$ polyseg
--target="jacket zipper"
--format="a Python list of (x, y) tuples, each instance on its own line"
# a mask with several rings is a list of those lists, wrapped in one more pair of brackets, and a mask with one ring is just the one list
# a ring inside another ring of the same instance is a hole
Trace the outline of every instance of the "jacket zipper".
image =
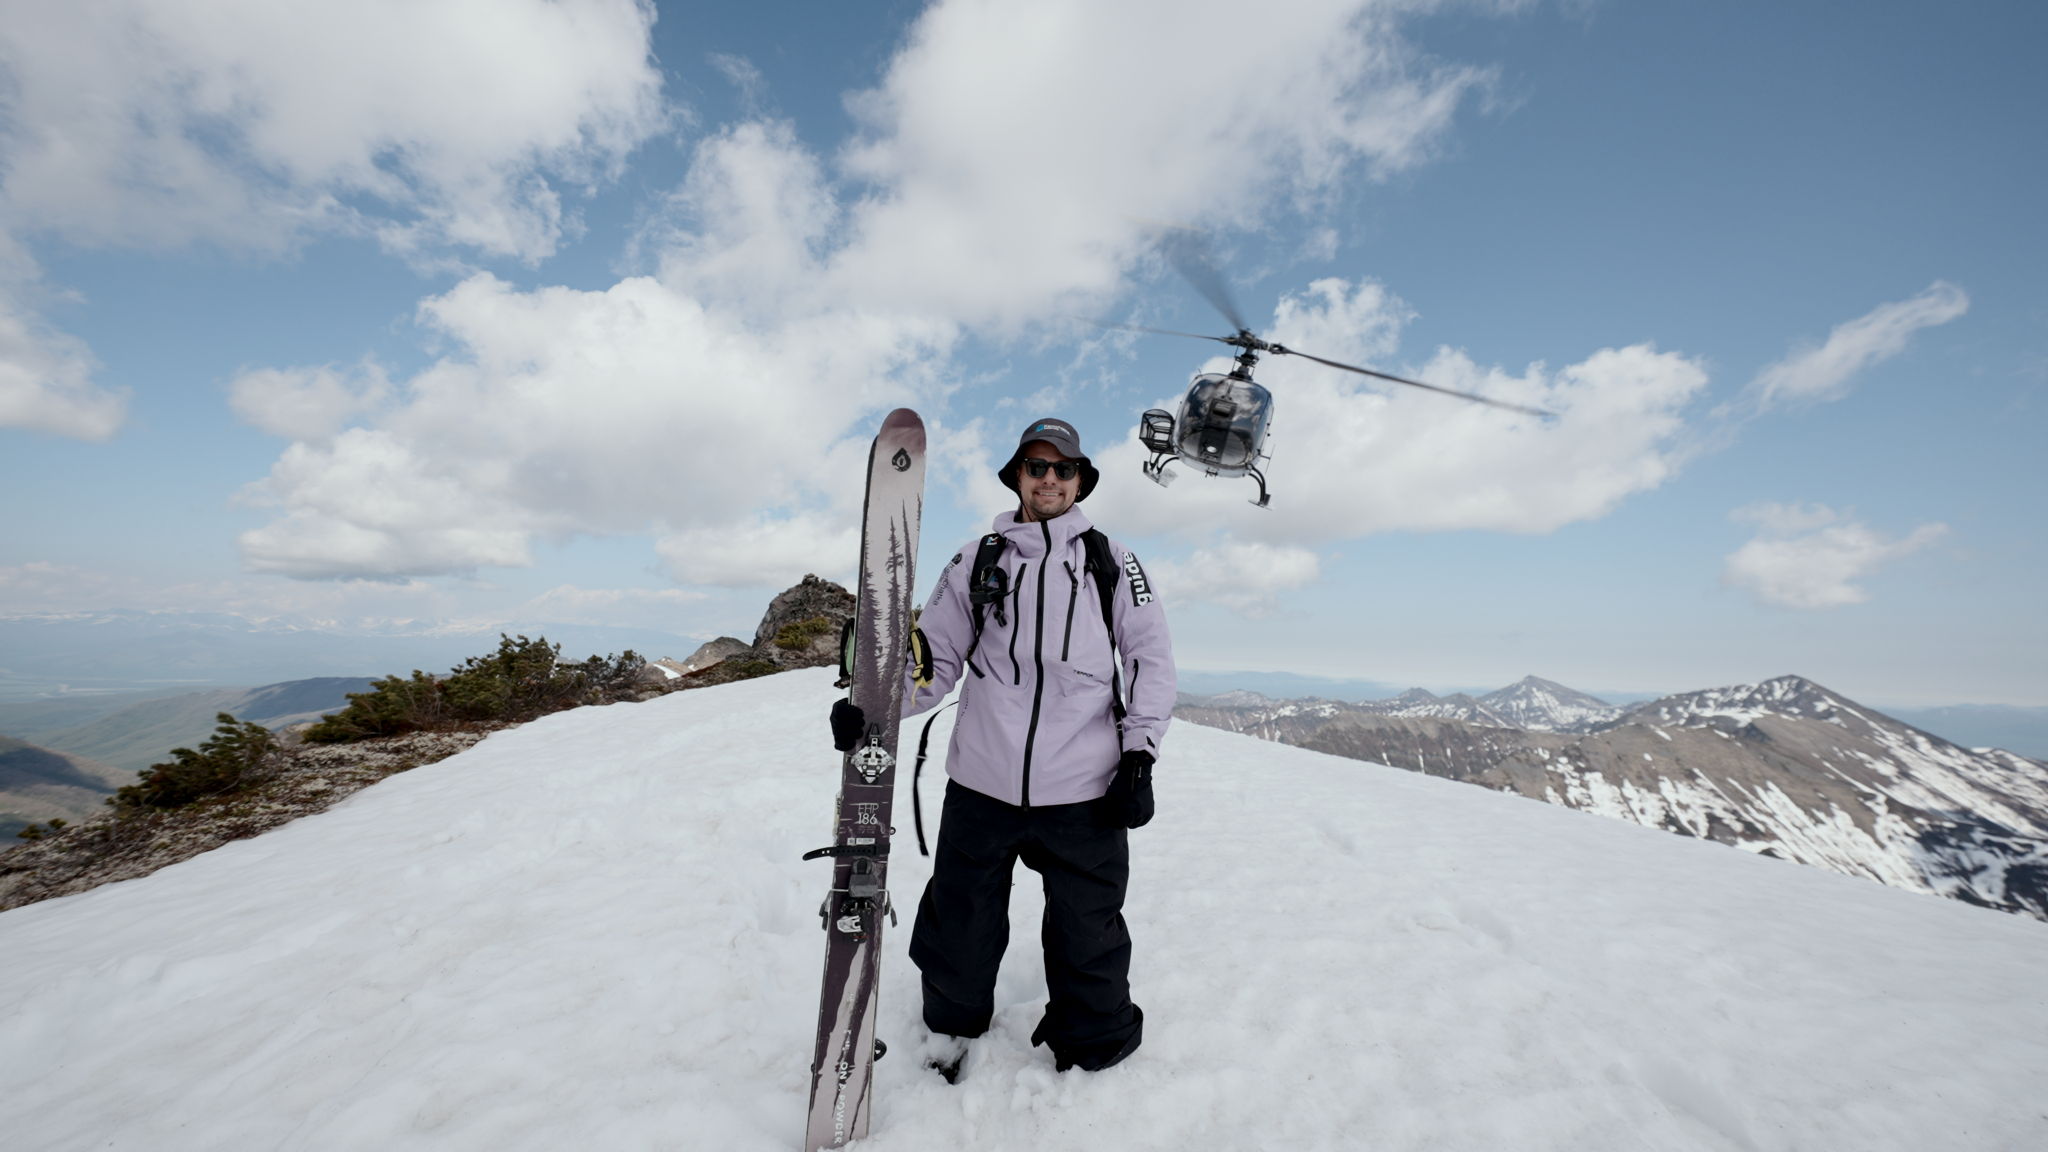
[[(1021, 791), (1022, 807), (1030, 808), (1030, 779), (1035, 735), (1041, 714), (1044, 680), (1043, 660), (1045, 573), (1048, 565), (1042, 564), (1038, 578), (1034, 655), (1035, 673), (1033, 704), (1023, 752)], [(1040, 521), (1046, 544), (1046, 554), (1050, 557), (1052, 543), (1049, 522)]]
[(1010, 638), (1009, 653), (1013, 663), (1013, 684), (1021, 686), (1021, 667), (1016, 656), (1016, 642), (1018, 627), (1021, 618), (1019, 614), (1023, 579), (1029, 563), (1024, 563), (1019, 566), (1016, 581), (1016, 585), (1013, 589), (1012, 616), (1012, 634)]
[(1062, 646), (1061, 661), (1068, 662), (1070, 658), (1070, 646), (1075, 606), (1079, 596), (1080, 583), (1071, 563), (1067, 561), (1064, 566), (1072, 584), (1072, 591), (1066, 616), (1065, 633)]

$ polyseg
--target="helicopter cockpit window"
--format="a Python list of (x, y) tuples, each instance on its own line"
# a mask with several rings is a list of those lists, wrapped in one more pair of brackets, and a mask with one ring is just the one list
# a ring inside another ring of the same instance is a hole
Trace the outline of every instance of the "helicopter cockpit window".
[(1256, 463), (1259, 448), (1270, 414), (1270, 395), (1265, 388), (1251, 381), (1222, 374), (1207, 374), (1196, 378), (1184, 402), (1179, 433), (1180, 454), (1189, 461), (1216, 473), (1240, 472)]

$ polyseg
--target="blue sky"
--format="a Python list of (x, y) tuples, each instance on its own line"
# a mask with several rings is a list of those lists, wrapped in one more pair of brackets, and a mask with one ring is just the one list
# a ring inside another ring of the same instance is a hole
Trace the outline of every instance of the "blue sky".
[[(1816, 5), (1425, 2), (637, 5), (627, 0), (454, 4), (5, 5), (0, 64), (0, 613), (194, 607), (350, 625), (561, 621), (747, 635), (767, 596), (809, 571), (848, 576), (863, 441), (883, 410), (910, 403), (933, 428), (926, 573), (1004, 505), (991, 473), (1031, 416), (1074, 419), (1109, 477), (1084, 509), (1137, 547), (1170, 601), (1183, 662), (1452, 687), (1498, 685), (1532, 672), (1594, 691), (1673, 691), (1797, 672), (1870, 702), (2048, 704), (2040, 447), (2048, 421), (2048, 246), (2040, 221), (2048, 11), (2033, 3)], [(1074, 316), (1221, 332), (1219, 318), (1157, 258), (1161, 224), (1206, 229), (1239, 303), (1266, 334), (1308, 351), (1554, 409), (1545, 423), (1284, 361), (1260, 368), (1276, 395), (1272, 510), (1249, 507), (1250, 485), (1186, 475), (1165, 491), (1138, 476), (1135, 415), (1177, 397), (1212, 345), (1091, 330)]]

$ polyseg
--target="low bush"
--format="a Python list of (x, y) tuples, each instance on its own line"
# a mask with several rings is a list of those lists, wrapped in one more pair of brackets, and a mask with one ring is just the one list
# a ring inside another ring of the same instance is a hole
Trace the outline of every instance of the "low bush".
[(755, 678), (784, 671), (780, 666), (771, 661), (755, 659), (728, 659), (713, 666), (709, 671), (716, 682), (722, 683)]
[(841, 625), (829, 617), (815, 616), (804, 620), (791, 623), (778, 630), (772, 641), (777, 648), (793, 651), (800, 651), (809, 647), (819, 638), (837, 634)]
[(272, 763), (275, 744), (271, 732), (260, 724), (240, 722), (229, 713), (219, 713), (215, 733), (197, 749), (173, 748), (170, 760), (142, 770), (136, 783), (120, 788), (107, 802), (123, 815), (147, 809), (176, 809), (203, 799), (228, 795), (249, 787), (264, 779)]
[(343, 742), (437, 727), (448, 718), (439, 680), (415, 669), (410, 678), (395, 676), (373, 681), (369, 692), (349, 694), (346, 707), (316, 723), (304, 736), (309, 741), (326, 743)]
[(469, 659), (440, 678), (415, 670), (409, 678), (393, 676), (374, 682), (368, 692), (350, 695), (348, 706), (314, 725), (305, 735), (310, 742), (335, 743), (450, 726), (464, 722), (520, 722), (577, 705), (609, 702), (631, 692), (646, 662), (631, 650), (612, 657), (592, 657), (580, 663), (563, 662), (559, 646), (538, 638), (502, 636), (496, 652)]
[(54, 834), (68, 826), (68, 822), (61, 818), (51, 818), (45, 826), (31, 823), (19, 830), (15, 835), (20, 839), (31, 842), (43, 839), (45, 836)]

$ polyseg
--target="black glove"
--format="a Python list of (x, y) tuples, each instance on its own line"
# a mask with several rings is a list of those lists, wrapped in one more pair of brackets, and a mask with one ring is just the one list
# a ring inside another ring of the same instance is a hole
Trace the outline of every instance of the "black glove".
[(1135, 829), (1148, 823), (1154, 816), (1154, 802), (1151, 773), (1156, 758), (1150, 752), (1139, 749), (1123, 752), (1105, 799), (1107, 810), (1105, 814), (1113, 825)]
[(835, 750), (846, 752), (853, 750), (866, 734), (867, 724), (863, 710), (844, 697), (835, 702), (830, 714)]

